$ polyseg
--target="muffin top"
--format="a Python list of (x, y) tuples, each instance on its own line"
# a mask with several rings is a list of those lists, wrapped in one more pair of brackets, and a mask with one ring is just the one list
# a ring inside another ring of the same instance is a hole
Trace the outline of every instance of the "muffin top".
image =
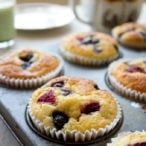
[(118, 108), (117, 103), (110, 93), (103, 90), (99, 90), (95, 82), (82, 78), (76, 78), (70, 77), (62, 76), (51, 80), (41, 88), (40, 88), (34, 92), (30, 101), (29, 105), (31, 114), (35, 119), (40, 121), (45, 127), (54, 128), (58, 130), (64, 130), (62, 131), (70, 130), (68, 131), (76, 130), (82, 133), (88, 130), (94, 129), (98, 130), (100, 128), (105, 128), (106, 126), (111, 124), (116, 117), (118, 112)]
[(146, 132), (142, 132), (136, 131), (138, 132), (129, 132), (125, 133), (118, 137), (113, 141), (114, 142), (108, 145), (109, 146), (146, 146)]
[(110, 36), (106, 34), (97, 32), (86, 32), (82, 33), (78, 33), (69, 35), (64, 38), (62, 46), (64, 50), (73, 54), (87, 58), (90, 58), (100, 60), (105, 59), (112, 58), (116, 56), (118, 56), (118, 44), (116, 40), (115, 40)]
[(120, 60), (116, 62), (116, 61), (112, 64), (111, 65), (109, 71), (110, 69), (110, 75), (114, 77), (118, 82), (127, 88), (138, 91), (142, 93), (146, 93), (146, 59), (142, 59), (130, 60), (122, 59)]
[(114, 28), (113, 27), (112, 34), (112, 35), (124, 45), (134, 48), (143, 48), (143, 50), (146, 46), (146, 25), (141, 24), (137, 23), (127, 23), (123, 24)]
[(30, 79), (34, 78), (41, 77), (56, 69), (59, 66), (60, 62), (59, 58), (58, 58), (55, 56), (46, 54), (33, 49), (25, 49), (16, 52), (8, 56), (2, 60), (0, 62), (0, 73), (1, 75), (9, 78), (20, 79)]

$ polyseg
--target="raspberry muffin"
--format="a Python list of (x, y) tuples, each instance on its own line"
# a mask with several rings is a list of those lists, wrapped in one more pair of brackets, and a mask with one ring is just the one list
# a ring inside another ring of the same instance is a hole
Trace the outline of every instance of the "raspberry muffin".
[(109, 66), (108, 71), (108, 76), (109, 80), (113, 87), (115, 89), (121, 94), (136, 100), (142, 100), (146, 101), (146, 59), (138, 59), (134, 60), (130, 59), (121, 59), (119, 60), (114, 62)]
[(125, 132), (121, 133), (115, 138), (113, 138), (111, 143), (107, 144), (107, 146), (146, 146), (146, 132), (142, 131), (143, 132), (137, 131), (135, 132)]
[(51, 138), (58, 139), (62, 138), (63, 141), (85, 142), (97, 139), (100, 136), (102, 136), (112, 131), (119, 122), (122, 116), (121, 113), (121, 109), (119, 105), (112, 95), (106, 91), (100, 90), (97, 86), (93, 81), (82, 78), (76, 78), (61, 76), (62, 77), (55, 78), (51, 80), (41, 88), (38, 89), (33, 93), (29, 103), (28, 110), (31, 119), (33, 123), (37, 128), (37, 129)]
[(121, 44), (130, 48), (139, 49), (145, 49), (146, 47), (146, 25), (135, 23), (127, 23), (123, 24), (114, 28), (112, 31), (112, 34), (114, 38), (118, 40)]
[(97, 32), (91, 32), (87, 33), (83, 32), (85, 33), (80, 33), (72, 34), (68, 36), (65, 37), (62, 43), (61, 52), (64, 57), (68, 60), (75, 63), (83, 65), (87, 65), (91, 66), (98, 65), (103, 65), (112, 61), (115, 59), (119, 56), (118, 45), (117, 41), (115, 40), (111, 37), (109, 35)]
[(58, 75), (60, 72), (63, 66), (62, 61), (58, 56), (46, 54), (33, 49), (25, 49), (23, 50), (17, 51), (0, 61), (0, 82), (6, 85), (8, 85), (14, 87), (23, 88), (27, 88), (36, 87), (41, 85), (50, 79)]

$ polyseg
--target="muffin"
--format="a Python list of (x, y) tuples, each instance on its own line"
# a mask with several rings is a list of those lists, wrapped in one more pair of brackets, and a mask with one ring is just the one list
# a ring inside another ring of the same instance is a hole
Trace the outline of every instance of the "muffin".
[(51, 80), (46, 84), (37, 90), (33, 93), (28, 106), (28, 111), (30, 118), (35, 126), (42, 134), (44, 133), (49, 137), (66, 142), (68, 141), (77, 142), (84, 142), (91, 141), (96, 139), (100, 136), (102, 136), (110, 132), (117, 126), (120, 121), (122, 117), (121, 110), (120, 106), (110, 93), (106, 92), (108, 91), (101, 90), (97, 87), (96, 83), (90, 80), (82, 78), (62, 76), (61, 77), (55, 78)]
[(108, 69), (108, 77), (111, 84), (114, 89), (123, 95), (132, 99), (143, 101), (146, 101), (146, 59), (142, 58), (140, 59), (121, 59), (117, 61), (116, 61), (111, 64), (110, 65)]
[(108, 35), (102, 33), (96, 32), (91, 32), (87, 33), (80, 33), (72, 34), (68, 36), (65, 37), (62, 44), (61, 51), (62, 55), (69, 61), (79, 64), (84, 65), (94, 66), (95, 65), (103, 65), (110, 62), (115, 59), (119, 56), (118, 45), (117, 41)]
[(107, 146), (146, 146), (146, 132), (142, 131), (143, 132), (137, 131), (133, 132), (125, 132), (121, 133), (115, 138), (113, 138), (111, 143), (107, 144)]
[(46, 54), (33, 49), (23, 49), (25, 50), (20, 50), (15, 52), (10, 55), (9, 55), (0, 61), (0, 83), (13, 87), (22, 88), (27, 88), (36, 87), (41, 85), (48, 81), (50, 79), (58, 75), (62, 69), (63, 66), (62, 61), (58, 56), (49, 54)]
[(121, 44), (127, 47), (135, 49), (144, 49), (145, 51), (146, 45), (146, 25), (142, 24), (134, 23), (127, 23), (120, 25), (114, 28), (113, 27), (112, 33), (113, 37), (118, 40)]

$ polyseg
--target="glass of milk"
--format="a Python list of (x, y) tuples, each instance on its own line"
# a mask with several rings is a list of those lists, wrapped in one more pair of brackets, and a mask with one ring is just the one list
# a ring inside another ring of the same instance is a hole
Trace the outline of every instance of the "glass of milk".
[(16, 31), (14, 27), (14, 14), (15, 4), (15, 0), (0, 0), (0, 49), (8, 48), (14, 45), (15, 41), (14, 40), (15, 37)]

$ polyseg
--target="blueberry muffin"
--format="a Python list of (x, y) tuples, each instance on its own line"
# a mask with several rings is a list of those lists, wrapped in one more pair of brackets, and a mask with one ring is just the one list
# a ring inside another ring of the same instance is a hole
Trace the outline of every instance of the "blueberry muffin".
[(83, 142), (93, 140), (100, 136), (110, 132), (118, 123), (122, 116), (121, 113), (121, 109), (119, 105), (112, 95), (106, 91), (99, 89), (95, 82), (82, 78), (76, 78), (64, 76), (60, 76), (62, 77), (55, 78), (51, 80), (41, 88), (38, 89), (33, 93), (29, 103), (28, 109), (30, 117), (35, 125), (42, 133), (46, 133), (47, 136), (58, 139), (63, 138), (63, 141), (67, 141), (70, 140), (76, 142), (82, 141)]
[(64, 38), (61, 49), (62, 55), (68, 60), (75, 63), (83, 65), (87, 65), (91, 66), (98, 65), (102, 65), (106, 63), (108, 63), (115, 59), (119, 56), (118, 45), (117, 41), (115, 40), (111, 37), (109, 35), (97, 32), (90, 32), (88, 33), (78, 33), (69, 35)]
[(46, 54), (33, 49), (25, 49), (23, 50), (17, 51), (10, 55), (0, 61), (0, 82), (6, 84), (4, 85), (9, 85), (13, 87), (19, 87), (26, 88), (35, 87), (41, 85), (47, 81), (51, 78), (57, 76), (60, 72), (62, 68), (62, 63), (61, 59), (57, 56)]
[(146, 59), (138, 59), (134, 60), (130, 59), (119, 59), (121, 60), (116, 61), (111, 64), (110, 65), (108, 69), (108, 76), (109, 80), (113, 87), (114, 88), (120, 93), (123, 95), (124, 95), (133, 99), (142, 100), (146, 101)]
[(137, 49), (145, 49), (146, 47), (146, 25), (135, 23), (127, 23), (123, 24), (114, 28), (112, 31), (112, 34), (114, 38), (118, 40), (121, 44), (130, 48)]
[(135, 132), (125, 132), (121, 133), (115, 138), (113, 138), (111, 143), (107, 144), (107, 146), (146, 146), (146, 132), (142, 131), (143, 132), (137, 131)]

